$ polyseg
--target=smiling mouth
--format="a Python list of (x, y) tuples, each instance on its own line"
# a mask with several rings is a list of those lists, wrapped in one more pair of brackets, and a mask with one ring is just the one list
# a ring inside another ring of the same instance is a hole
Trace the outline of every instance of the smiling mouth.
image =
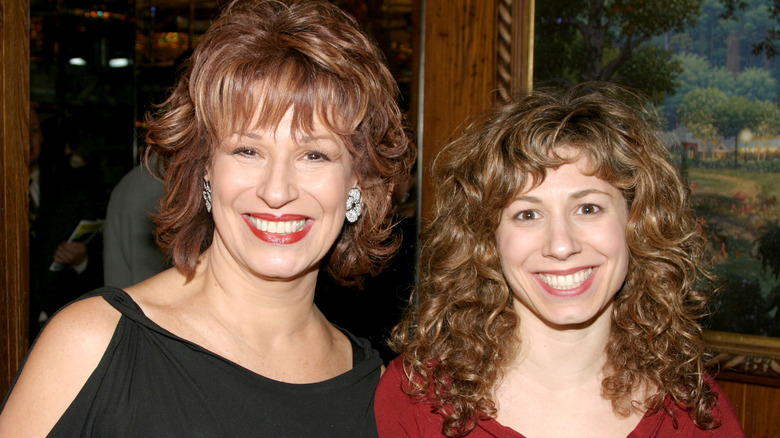
[(566, 275), (554, 275), (538, 273), (538, 274), (542, 281), (554, 289), (563, 290), (567, 290), (574, 289), (582, 285), (593, 273), (593, 268), (588, 268), (572, 274)]
[(249, 219), (254, 227), (262, 231), (274, 234), (283, 235), (299, 232), (299, 231), (303, 230), (306, 224), (306, 219), (287, 221), (270, 221), (250, 216)]

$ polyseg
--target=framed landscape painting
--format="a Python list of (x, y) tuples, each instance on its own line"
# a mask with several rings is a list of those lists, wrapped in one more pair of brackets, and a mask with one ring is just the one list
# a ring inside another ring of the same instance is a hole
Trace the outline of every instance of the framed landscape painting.
[(719, 279), (720, 290), (711, 306), (711, 315), (706, 322), (708, 343), (722, 369), (763, 377), (780, 378), (780, 242), (780, 137), (770, 136), (759, 138), (744, 133), (734, 139), (731, 147), (721, 143), (705, 145), (703, 141), (696, 142), (692, 133), (686, 132), (689, 141), (668, 141), (671, 150), (691, 188), (693, 204), (713, 249), (713, 268)]

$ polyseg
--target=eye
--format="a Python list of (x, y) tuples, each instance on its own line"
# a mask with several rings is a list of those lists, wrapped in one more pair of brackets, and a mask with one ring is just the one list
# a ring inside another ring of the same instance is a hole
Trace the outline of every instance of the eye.
[(579, 213), (585, 215), (591, 215), (596, 214), (602, 211), (601, 207), (595, 204), (584, 204), (579, 207), (578, 210)]
[(233, 155), (238, 155), (246, 157), (254, 157), (259, 155), (257, 151), (255, 149), (243, 147), (235, 148), (232, 152)]
[(326, 153), (319, 151), (315, 150), (311, 150), (306, 152), (303, 156), (304, 159), (308, 161), (331, 161), (330, 157)]
[(540, 216), (538, 212), (533, 210), (524, 210), (520, 212), (514, 217), (518, 220), (523, 221), (529, 221), (540, 218)]

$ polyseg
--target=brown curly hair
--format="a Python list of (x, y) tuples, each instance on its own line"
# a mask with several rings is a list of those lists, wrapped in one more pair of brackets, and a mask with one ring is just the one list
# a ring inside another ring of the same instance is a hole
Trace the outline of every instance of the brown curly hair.
[(190, 279), (194, 274), (199, 255), (211, 244), (214, 226), (211, 216), (205, 210), (202, 195), (202, 181), (215, 148), (228, 135), (250, 129), (274, 129), (289, 110), (293, 112), (292, 126), (295, 135), (312, 133), (316, 118), (343, 140), (352, 156), (358, 184), (362, 191), (365, 207), (359, 222), (344, 227), (339, 240), (331, 250), (329, 272), (345, 284), (358, 283), (363, 274), (376, 274), (398, 247), (398, 239), (393, 233), (391, 193), (395, 184), (408, 177), (417, 152), (409, 140), (397, 102), (398, 90), (380, 52), (359, 29), (353, 18), (328, 2), (315, 0), (235, 0), (228, 4), (198, 45), (169, 97), (148, 120), (147, 140), (150, 152), (159, 155), (166, 189), (155, 218), (158, 243), (169, 255), (177, 268)]
[[(474, 428), (478, 419), (496, 415), (496, 406), (491, 396), (504, 368), (522, 346), (510, 342), (521, 322), (513, 308), (515, 301), (501, 271), (495, 236), (501, 211), (526, 184), (539, 185), (548, 170), (572, 161), (554, 153), (561, 144), (576, 148), (592, 165), (593, 174), (622, 190), (630, 210), (626, 233), (630, 254), (628, 275), (615, 300), (601, 391), (620, 415), (629, 415), (633, 409), (660, 409), (667, 394), (688, 410), (693, 421), (701, 428), (715, 427), (711, 409), (716, 397), (704, 380), (705, 352), (699, 320), (704, 314), (711, 289), (700, 287), (712, 277), (705, 268), (706, 243), (689, 204), (689, 189), (670, 160), (668, 152), (639, 96), (611, 84), (585, 83), (566, 91), (549, 90), (516, 97), (476, 116), (438, 156), (434, 164), (435, 198), (433, 216), (423, 231), (417, 303), (394, 330), (392, 346), (402, 354), (410, 379), (409, 396), (431, 401), (444, 418), (443, 433), (447, 436), (464, 436)], [(642, 384), (659, 389), (644, 400), (632, 401), (634, 390)]]

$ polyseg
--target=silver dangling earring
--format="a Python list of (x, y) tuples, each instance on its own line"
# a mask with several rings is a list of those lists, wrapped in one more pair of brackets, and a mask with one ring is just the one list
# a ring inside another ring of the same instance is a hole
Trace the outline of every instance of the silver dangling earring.
[(355, 187), (351, 189), (348, 193), (348, 198), (346, 202), (346, 208), (347, 210), (345, 215), (347, 220), (351, 223), (356, 222), (360, 216), (362, 212), (363, 207), (362, 196), (361, 190)]
[(204, 179), (203, 182), (204, 187), (202, 192), (205, 203), (205, 206), (208, 213), (211, 213), (212, 209), (212, 196), (210, 182)]

